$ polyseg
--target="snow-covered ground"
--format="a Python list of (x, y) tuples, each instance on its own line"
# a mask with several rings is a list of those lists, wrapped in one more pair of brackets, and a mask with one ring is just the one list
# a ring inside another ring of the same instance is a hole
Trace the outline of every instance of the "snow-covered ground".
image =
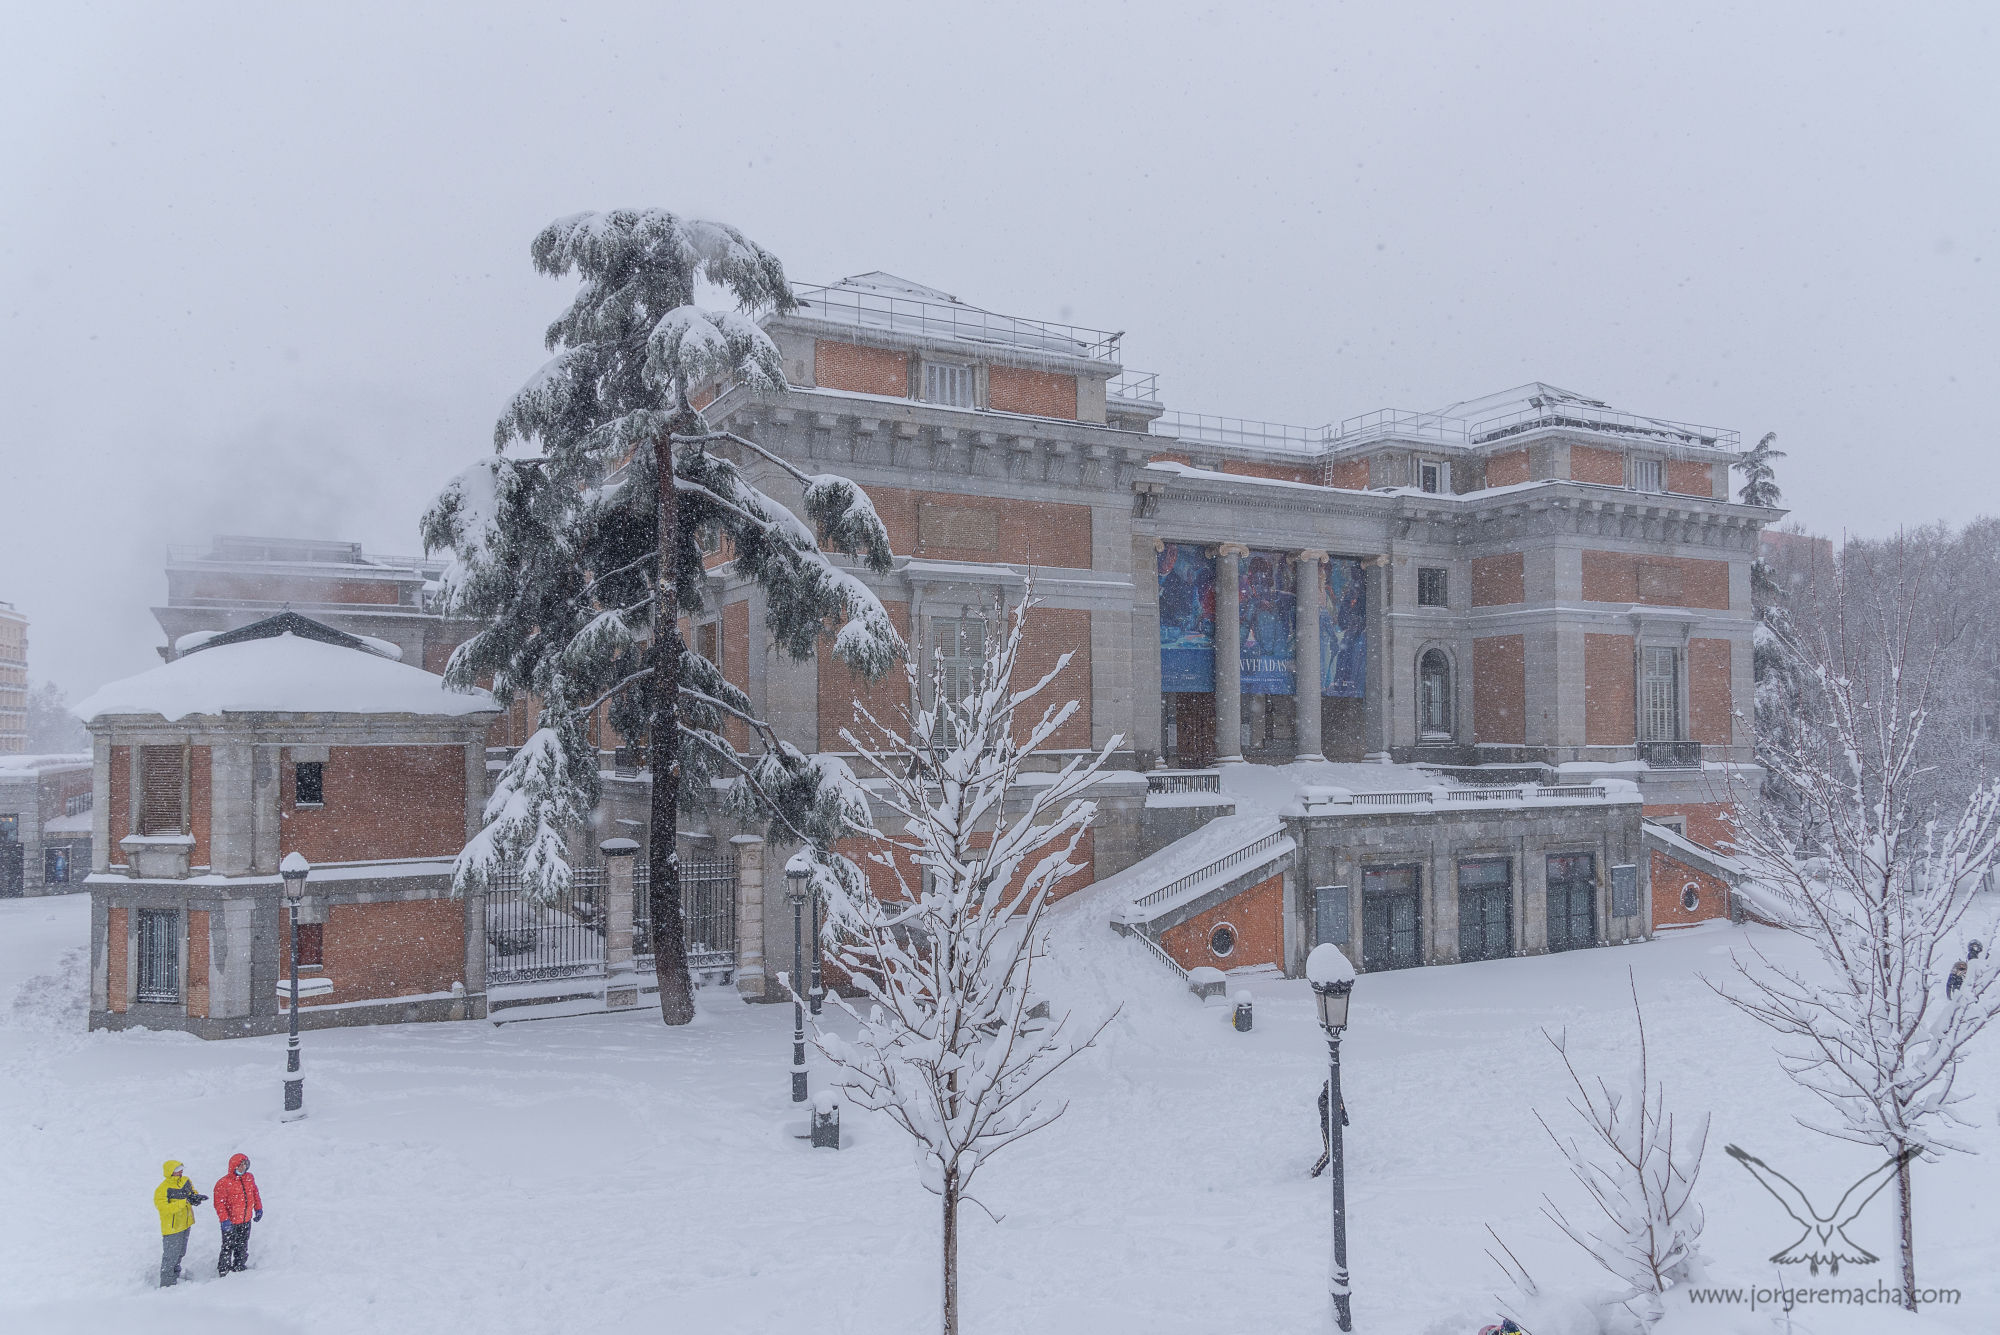
[[(852, 1113), (842, 1152), (814, 1151), (793, 1138), (787, 1079), (790, 1011), (704, 990), (697, 1024), (668, 1032), (646, 1013), (513, 1024), (426, 1025), (318, 1032), (307, 1035), (308, 1121), (277, 1123), (283, 1040), (84, 1033), (86, 900), (0, 901), (0, 1136), (12, 1198), (0, 1213), (0, 1330), (43, 1332), (527, 1332), (759, 1330), (806, 1322), (819, 1333), (930, 1331), (938, 1223), (905, 1146), (886, 1123)], [(1621, 1073), (1632, 1030), (1625, 971), (1636, 971), (1656, 1064), (1677, 1107), (1715, 1114), (1702, 1191), (1717, 1282), (1770, 1284), (1789, 1219), (1720, 1146), (1737, 1142), (1830, 1202), (1880, 1157), (1803, 1132), (1790, 1119), (1808, 1107), (1777, 1070), (1766, 1036), (1704, 987), (1745, 939), (1790, 952), (1773, 932), (1716, 925), (1640, 946), (1361, 977), (1344, 1054), (1356, 1330), (1468, 1335), (1492, 1317), (1500, 1276), (1483, 1254), (1490, 1222), (1548, 1291), (1590, 1291), (1600, 1281), (1538, 1211), (1542, 1192), (1578, 1202), (1532, 1110), (1563, 1126), (1561, 1071), (1538, 1029), (1567, 1027), (1580, 1068)], [(1069, 1115), (984, 1169), (979, 1193), (1001, 1222), (966, 1211), (963, 1315), (970, 1332), (1294, 1332), (1326, 1329), (1327, 1182), (1305, 1177), (1319, 1145), (1314, 1105), (1324, 1054), (1304, 982), (1256, 981), (1256, 1027), (1240, 1035), (1102, 922), (1107, 906), (1088, 890), (1057, 906), (1045, 986), (1086, 1018), (1123, 1006), (1097, 1049), (1059, 1075)], [(1919, 1279), (1963, 1290), (1961, 1305), (1930, 1309), (1938, 1324), (1800, 1312), (1795, 1331), (2000, 1330), (2000, 1137), (1994, 1130), (1997, 1043), (1975, 1053), (1972, 1138), (1984, 1153), (1917, 1169)], [(153, 1190), (163, 1158), (182, 1158), (205, 1189), (236, 1150), (250, 1154), (267, 1206), (247, 1275), (214, 1278), (215, 1217), (203, 1207), (188, 1263), (194, 1282), (159, 1293)], [(1893, 1254), (1887, 1195), (1849, 1232), (1885, 1257)], [(1770, 1330), (1709, 1311), (1680, 1330)], [(1888, 1261), (1842, 1279), (1889, 1280)]]

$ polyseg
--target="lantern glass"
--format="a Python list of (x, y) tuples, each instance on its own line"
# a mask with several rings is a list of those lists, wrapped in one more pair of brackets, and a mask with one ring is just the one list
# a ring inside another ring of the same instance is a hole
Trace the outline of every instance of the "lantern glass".
[(299, 904), (304, 898), (307, 877), (304, 873), (296, 874), (286, 873), (284, 877), (284, 892), (287, 899), (293, 905)]
[(1343, 981), (1322, 985), (1315, 985), (1315, 990), (1320, 1022), (1323, 1028), (1334, 1031), (1343, 1030), (1347, 1024), (1352, 982)]

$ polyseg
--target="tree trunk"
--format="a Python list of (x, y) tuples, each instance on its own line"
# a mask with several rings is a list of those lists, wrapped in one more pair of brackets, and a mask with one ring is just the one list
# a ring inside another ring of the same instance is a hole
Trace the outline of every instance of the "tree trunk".
[(958, 1249), (957, 1214), (959, 1187), (955, 1171), (947, 1170), (944, 1178), (943, 1203), (943, 1260), (942, 1335), (959, 1335), (957, 1274)]
[(658, 549), (651, 644), (652, 706), (649, 728), (651, 781), (649, 824), (649, 913), (662, 1019), (668, 1025), (688, 1024), (694, 1017), (693, 989), (687, 960), (677, 847), (679, 800), (682, 772), (679, 730), (682, 641), (678, 627), (677, 501), (671, 435), (686, 430), (686, 403), (671, 431), (654, 445), (658, 485)]
[[(1905, 1157), (1898, 1165), (1896, 1182), (1898, 1202), (1902, 1306), (1913, 1313), (1917, 1310), (1917, 1294), (1914, 1272), (1913, 1218), (1911, 1160)], [(1899, 1150), (1906, 1150), (1908, 1146), (1899, 1146)]]

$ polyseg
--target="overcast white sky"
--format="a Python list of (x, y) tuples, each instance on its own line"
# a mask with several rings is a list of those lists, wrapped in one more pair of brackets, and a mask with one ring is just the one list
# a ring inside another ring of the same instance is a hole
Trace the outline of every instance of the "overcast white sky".
[(1996, 47), (1989, 5), (1674, 4), (1648, 20), (1624, 5), (1113, 5), (602, 5), (114, 7), (6, 3), (0, 63), (0, 595), (33, 618), (31, 672), (79, 694), (153, 662), (165, 546), (224, 532), (296, 533), (417, 551), (416, 518), (438, 483), (484, 449), (505, 396), (544, 359), (539, 336), (566, 293), (529, 269), (527, 242), (549, 218), (586, 208), (650, 204), (733, 222), (781, 256), (796, 281), (884, 268), (1002, 311), (1125, 330), (1128, 365), (1159, 372), (1169, 407), (1313, 424), (1382, 407), (1427, 408), (1539, 378), (1653, 414), (1780, 435), (1794, 517), (1822, 532), (1871, 532), (1995, 510), (1996, 222)]

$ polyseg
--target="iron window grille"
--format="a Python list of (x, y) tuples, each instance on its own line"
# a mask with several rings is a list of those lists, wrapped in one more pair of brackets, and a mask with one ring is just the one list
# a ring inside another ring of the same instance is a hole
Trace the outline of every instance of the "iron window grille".
[(138, 974), (135, 998), (141, 1003), (170, 1004), (180, 1001), (179, 915), (177, 910), (140, 910), (138, 916)]
[(294, 785), (294, 805), (303, 807), (324, 805), (324, 768), (322, 762), (299, 762), (295, 764)]
[(953, 407), (970, 408), (975, 406), (974, 369), (969, 365), (926, 362), (923, 369), (923, 399), (927, 402)]
[(1452, 702), (1449, 659), (1441, 649), (1426, 650), (1420, 659), (1418, 701), (1420, 738), (1425, 741), (1448, 741), (1453, 737)]
[(1679, 652), (1671, 647), (1647, 646), (1642, 652), (1640, 739), (1644, 742), (1662, 742), (1680, 740), (1679, 673)]
[(1449, 462), (1427, 459), (1419, 459), (1417, 466), (1417, 479), (1419, 489), (1424, 492), (1436, 494), (1449, 492), (1451, 488)]
[(1446, 568), (1419, 567), (1417, 574), (1417, 602), (1419, 606), (1434, 607), (1446, 607), (1448, 603), (1448, 577)]
[(1659, 493), (1664, 491), (1663, 464), (1659, 459), (1633, 459), (1632, 465), (1633, 489), (1642, 492)]

